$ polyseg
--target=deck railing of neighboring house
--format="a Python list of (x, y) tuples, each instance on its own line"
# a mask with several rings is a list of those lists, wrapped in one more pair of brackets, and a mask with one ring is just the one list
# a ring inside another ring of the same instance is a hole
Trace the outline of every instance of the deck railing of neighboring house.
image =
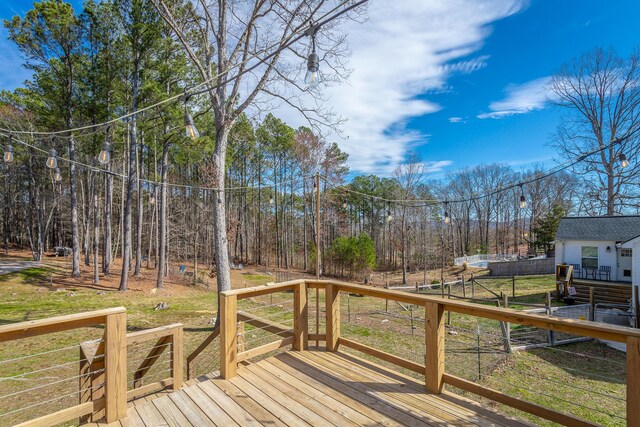
[[(169, 387), (176, 389), (182, 387), (183, 369), (183, 329), (181, 324), (174, 324), (163, 327), (126, 333), (126, 310), (120, 307), (0, 326), (0, 354), (4, 357), (0, 362), (0, 425), (43, 426), (57, 425), (75, 419), (85, 422), (103, 419), (109, 423), (124, 418), (127, 410), (127, 401)], [(30, 349), (30, 354), (12, 353), (12, 345), (19, 340), (23, 342), (14, 346), (17, 350)], [(33, 341), (34, 337), (49, 336), (47, 341)]]
[[(290, 344), (294, 350), (306, 350), (309, 340), (325, 341), (327, 351), (337, 351), (340, 346), (353, 349), (397, 366), (424, 376), (426, 391), (438, 394), (448, 385), (475, 395), (560, 424), (572, 426), (592, 426), (597, 424), (570, 413), (512, 395), (451, 373), (451, 368), (445, 367), (445, 320), (449, 313), (455, 313), (486, 322), (493, 321), (538, 328), (557, 333), (612, 341), (626, 344), (626, 397), (626, 422), (628, 426), (640, 426), (640, 331), (583, 321), (553, 317), (441, 298), (333, 281), (302, 280), (223, 292), (221, 296), (220, 373), (226, 379), (236, 375), (238, 363), (250, 357), (256, 357)], [(346, 337), (341, 336), (341, 323), (345, 321), (344, 302), (351, 295), (357, 295), (421, 308), (424, 338), (423, 361), (398, 356), (394, 351), (384, 351)], [(248, 351), (239, 351), (238, 312), (238, 301), (284, 291), (293, 291), (292, 328), (293, 335)], [(324, 292), (324, 301), (326, 330), (319, 334), (308, 334), (309, 306), (307, 298), (315, 288)], [(572, 397), (566, 395), (567, 403), (563, 405), (570, 409)], [(598, 389), (582, 392), (598, 394)]]

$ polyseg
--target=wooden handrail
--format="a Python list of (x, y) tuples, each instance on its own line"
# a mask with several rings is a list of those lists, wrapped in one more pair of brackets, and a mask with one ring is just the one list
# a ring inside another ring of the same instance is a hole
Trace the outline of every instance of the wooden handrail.
[(8, 324), (0, 326), (0, 342), (3, 342), (31, 337), (85, 327), (90, 327), (105, 324), (107, 316), (127, 313), (124, 307), (113, 308), (54, 317), (36, 320)]

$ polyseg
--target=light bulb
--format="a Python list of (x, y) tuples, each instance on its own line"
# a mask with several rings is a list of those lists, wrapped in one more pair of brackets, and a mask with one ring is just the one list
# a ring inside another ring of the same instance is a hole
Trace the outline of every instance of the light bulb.
[(154, 195), (152, 193), (149, 197), (149, 203), (150, 205), (154, 205), (156, 200), (155, 199)]
[(270, 203), (272, 206), (275, 202), (273, 196), (270, 194), (269, 204)]
[(625, 154), (623, 153), (622, 152), (619, 156), (619, 162), (621, 167), (624, 168), (628, 167), (629, 166), (629, 162), (627, 159)]
[(520, 196), (520, 208), (525, 209), (527, 205), (526, 199), (524, 195), (524, 194)]
[(11, 145), (7, 145), (5, 150), (3, 158), (4, 158), (4, 161), (8, 163), (13, 161), (14, 159), (13, 149)]
[(343, 210), (344, 209), (347, 209), (348, 206), (346, 201), (344, 201), (342, 205)]
[(312, 89), (316, 87), (320, 83), (319, 62), (319, 57), (314, 50), (308, 57), (307, 66), (307, 70), (304, 81), (308, 88)]
[(192, 116), (186, 110), (184, 114), (184, 118), (185, 132), (186, 136), (194, 140), (200, 137), (199, 131), (197, 129), (194, 123)]
[(56, 166), (54, 176), (54, 180), (55, 182), (59, 182), (62, 181), (62, 177), (60, 169), (57, 167)]
[(445, 212), (444, 221), (445, 224), (449, 224), (450, 223), (450, 219), (449, 214), (446, 210)]
[(394, 219), (393, 218), (391, 214), (389, 210), (387, 217), (387, 222), (390, 222)]
[(108, 142), (105, 142), (102, 146), (102, 148), (98, 156), (98, 162), (104, 165), (109, 163), (110, 159), (110, 147)]
[(51, 169), (55, 169), (57, 166), (57, 153), (55, 149), (50, 149), (49, 152), (49, 157), (48, 157), (46, 162), (46, 166)]

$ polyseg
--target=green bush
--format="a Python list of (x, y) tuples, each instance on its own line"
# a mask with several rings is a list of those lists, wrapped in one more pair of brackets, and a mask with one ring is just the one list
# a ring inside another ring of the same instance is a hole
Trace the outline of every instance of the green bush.
[(329, 259), (333, 265), (334, 273), (344, 276), (346, 272), (350, 278), (354, 274), (366, 273), (375, 267), (375, 246), (373, 240), (369, 235), (363, 233), (355, 237), (339, 237), (335, 239), (329, 249)]

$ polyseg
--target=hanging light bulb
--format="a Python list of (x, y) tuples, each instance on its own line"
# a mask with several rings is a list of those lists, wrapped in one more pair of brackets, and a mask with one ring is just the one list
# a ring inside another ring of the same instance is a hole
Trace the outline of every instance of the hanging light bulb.
[(317, 186), (315, 181), (314, 179), (313, 186), (313, 192), (314, 194), (318, 191)]
[(152, 192), (149, 196), (149, 203), (150, 205), (154, 205), (156, 201), (155, 197), (153, 193)]
[(308, 88), (311, 89), (317, 87), (320, 82), (319, 64), (320, 58), (316, 52), (315, 37), (315, 33), (318, 27), (313, 25), (310, 29), (311, 40), (312, 44), (312, 48), (307, 60), (307, 70), (304, 81)]
[(14, 158), (13, 149), (12, 145), (10, 143), (6, 146), (5, 151), (3, 157), (4, 158), (4, 162), (8, 163), (13, 162)]
[(342, 207), (343, 209), (347, 209), (348, 206), (347, 201), (346, 195), (344, 198), (343, 196), (343, 200)]
[(194, 122), (193, 118), (189, 112), (187, 108), (187, 103), (190, 99), (190, 95), (185, 94), (184, 99), (184, 120), (185, 132), (186, 136), (194, 140), (200, 137), (199, 131), (197, 129)]
[(52, 148), (52, 149), (49, 150), (49, 155), (46, 162), (46, 166), (51, 169), (53, 169), (57, 168), (57, 154), (56, 150)]
[(629, 162), (625, 154), (624, 153), (620, 153), (619, 156), (619, 163), (622, 168), (625, 168), (629, 166)]
[(56, 182), (60, 182), (62, 181), (62, 177), (61, 172), (58, 166), (57, 168), (56, 166), (54, 176), (54, 181)]
[(448, 202), (444, 202), (444, 222), (445, 224), (449, 224), (451, 220), (449, 215), (448, 206)]
[(102, 146), (101, 150), (98, 156), (98, 162), (104, 165), (109, 163), (110, 159), (110, 145), (107, 139), (105, 141)]
[(275, 203), (273, 196), (273, 193), (270, 193), (269, 203), (272, 205)]
[(518, 185), (520, 186), (521, 193), (520, 200), (519, 204), (521, 209), (522, 209), (526, 208), (527, 204), (525, 194), (524, 196), (523, 188), (522, 184)]
[(387, 214), (387, 219), (386, 219), (388, 223), (392, 221), (393, 219), (390, 208), (390, 203), (387, 203), (387, 209), (388, 207)]

